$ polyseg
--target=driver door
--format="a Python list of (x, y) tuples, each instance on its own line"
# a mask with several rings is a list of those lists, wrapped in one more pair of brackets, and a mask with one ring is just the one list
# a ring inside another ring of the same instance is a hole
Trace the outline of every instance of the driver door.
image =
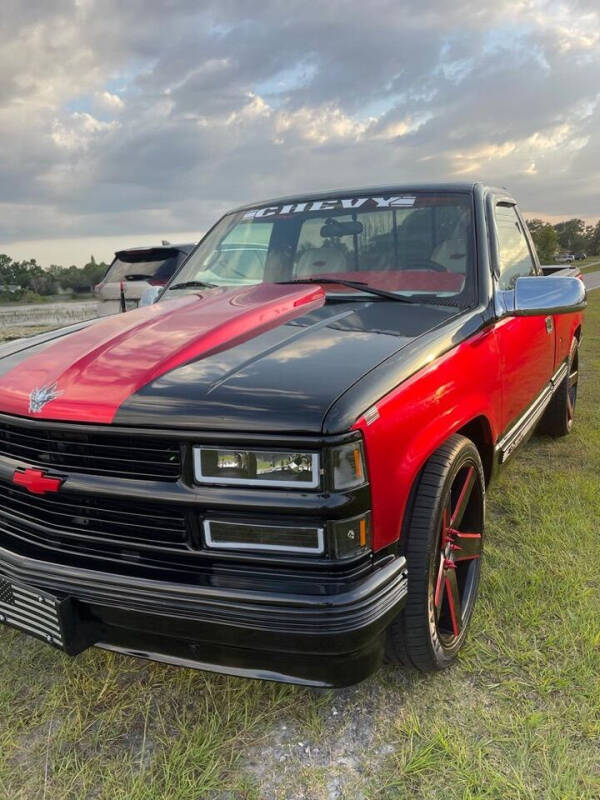
[[(504, 433), (529, 408), (537, 396), (549, 382), (554, 370), (555, 330), (552, 316), (541, 315), (528, 317), (504, 317), (496, 325), (503, 390), (503, 404), (502, 425)], [(514, 303), (514, 287), (517, 277), (539, 274), (525, 226), (513, 201), (501, 199), (494, 202), (493, 213), (493, 230), (496, 247), (496, 298), (502, 306), (509, 307)]]

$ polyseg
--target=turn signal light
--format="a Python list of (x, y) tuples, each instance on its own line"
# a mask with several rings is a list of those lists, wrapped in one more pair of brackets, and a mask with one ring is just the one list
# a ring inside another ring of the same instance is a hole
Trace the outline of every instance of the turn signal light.
[(332, 541), (333, 541), (334, 557), (341, 559), (352, 557), (368, 551), (371, 547), (371, 518), (370, 511), (350, 519), (332, 523), (333, 534)]
[(363, 484), (367, 481), (363, 446), (362, 441), (358, 440), (331, 449), (331, 460), (333, 476), (333, 481), (335, 489), (340, 490), (353, 488)]

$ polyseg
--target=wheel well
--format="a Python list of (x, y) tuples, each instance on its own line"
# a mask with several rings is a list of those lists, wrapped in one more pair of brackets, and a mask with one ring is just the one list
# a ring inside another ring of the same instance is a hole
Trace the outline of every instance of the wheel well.
[(472, 440), (479, 452), (483, 467), (486, 484), (488, 484), (491, 476), (493, 464), (494, 449), (491, 428), (487, 418), (483, 416), (480, 416), (475, 418), (455, 432)]

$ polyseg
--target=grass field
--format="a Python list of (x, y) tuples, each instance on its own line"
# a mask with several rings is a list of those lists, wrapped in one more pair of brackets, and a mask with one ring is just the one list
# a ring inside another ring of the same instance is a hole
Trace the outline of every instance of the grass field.
[(347, 690), (322, 692), (217, 676), (141, 662), (91, 649), (74, 661), (18, 633), (0, 631), (0, 798), (27, 800), (70, 798), (108, 800), (240, 800), (348, 798), (548, 800), (600, 799), (600, 587), (598, 523), (600, 512), (600, 291), (592, 294), (586, 321), (577, 422), (571, 436), (559, 441), (536, 437), (527, 444), (490, 492), (482, 590), (468, 643), (458, 664), (443, 675), (423, 676), (386, 667), (365, 683)]
[(600, 256), (591, 256), (581, 261), (575, 262), (575, 265), (579, 267), (583, 273), (596, 271), (600, 269)]

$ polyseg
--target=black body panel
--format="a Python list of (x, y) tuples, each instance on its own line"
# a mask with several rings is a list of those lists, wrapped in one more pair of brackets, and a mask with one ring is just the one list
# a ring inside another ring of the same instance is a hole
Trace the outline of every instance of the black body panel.
[(3, 579), (46, 592), (59, 599), (74, 597), (70, 625), (75, 630), (85, 627), (90, 643), (138, 656), (238, 675), (318, 686), (344, 686), (362, 680), (380, 664), (383, 657), (385, 628), (404, 605), (407, 586), (405, 559), (399, 557), (383, 562), (377, 570), (354, 582), (348, 581), (343, 592), (336, 595), (283, 595), (276, 591), (253, 591), (194, 586), (132, 578), (57, 565), (20, 556), (0, 548), (0, 575)]
[(119, 425), (192, 427), (210, 430), (289, 433), (293, 432), (320, 433), (328, 410), (342, 394), (371, 370), (427, 332), (441, 325), (457, 313), (455, 308), (441, 306), (407, 305), (390, 301), (330, 301), (322, 308), (257, 336), (242, 344), (180, 367), (145, 386), (121, 405), (114, 422)]

